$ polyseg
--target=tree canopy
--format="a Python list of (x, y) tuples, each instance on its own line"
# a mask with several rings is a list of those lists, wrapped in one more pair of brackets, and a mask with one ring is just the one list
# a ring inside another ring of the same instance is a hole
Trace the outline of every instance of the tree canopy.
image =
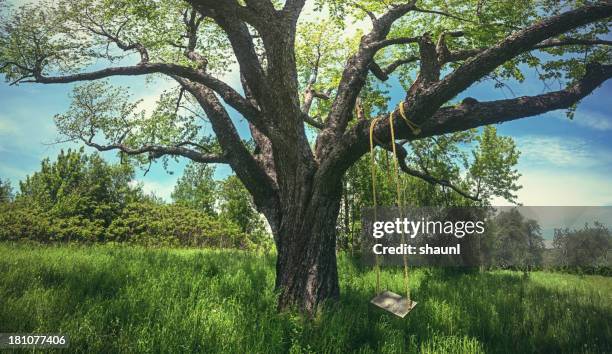
[[(138, 102), (131, 102), (125, 88), (113, 88), (107, 81), (95, 81), (75, 88), (71, 110), (55, 117), (61, 134), (101, 150), (117, 149), (132, 155), (145, 154), (151, 159), (179, 155), (198, 162), (242, 163), (241, 179), (276, 182), (274, 171), (245, 168), (264, 158), (264, 140), (274, 140), (275, 129), (273, 100), (264, 98), (270, 90), (302, 111), (292, 113), (317, 131), (314, 160), (320, 162), (329, 156), (342, 172), (366, 151), (367, 126), (352, 116), (365, 119), (389, 113), (389, 75), (396, 75), (407, 92), (405, 104), (407, 115), (423, 125), (417, 136), (398, 121), (398, 137), (428, 141), (427, 137), (531, 115), (559, 108), (572, 108), (576, 102), (609, 76), (609, 41), (600, 38), (609, 32), (609, 4), (571, 1), (538, 1), (496, 2), (474, 1), (358, 1), (316, 0), (312, 4), (314, 15), (298, 19), (306, 1), (231, 1), (223, 4), (207, 1), (144, 1), (110, 0), (98, 1), (60, 0), (4, 9), (0, 34), (0, 64), (6, 79), (13, 84), (26, 82), (61, 83), (96, 80), (118, 75), (161, 75), (177, 82), (177, 88), (164, 93), (150, 116), (138, 109)], [(453, 107), (451, 99), (478, 80), (495, 80), (501, 88), (507, 79), (523, 81), (525, 67), (535, 68), (542, 79), (555, 79), (569, 88), (534, 98), (520, 98), (488, 103), (470, 100)], [(251, 123), (258, 152), (241, 143), (227, 113), (217, 96)], [(219, 79), (234, 63), (238, 64), (245, 94)], [(380, 146), (388, 144), (388, 120), (377, 125), (376, 136)], [(403, 168), (405, 172), (434, 183), (440, 180), (419, 169)], [(223, 139), (203, 133), (201, 117), (210, 118), (216, 135), (223, 135)], [(266, 18), (279, 14), (278, 31)], [(352, 33), (345, 32), (354, 22), (365, 23)], [(201, 85), (202, 93), (193, 96), (194, 84)], [(92, 70), (106, 60), (108, 68)], [(247, 183), (250, 192), (262, 189)], [(312, 134), (294, 138), (312, 140)], [(279, 56), (286, 49), (286, 62)]]

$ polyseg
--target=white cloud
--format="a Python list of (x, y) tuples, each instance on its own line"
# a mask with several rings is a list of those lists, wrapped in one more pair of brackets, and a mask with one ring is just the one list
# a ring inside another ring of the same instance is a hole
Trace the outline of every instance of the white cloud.
[(543, 116), (560, 120), (565, 122), (566, 124), (575, 125), (599, 131), (608, 131), (612, 130), (612, 117), (592, 110), (579, 108), (575, 113), (573, 119), (571, 120), (566, 116), (565, 111), (554, 111), (545, 113)]
[(585, 168), (601, 166), (608, 166), (612, 161), (612, 151), (601, 148), (596, 148), (583, 139), (534, 135), (528, 135), (515, 138), (518, 148), (521, 152), (521, 160), (520, 164), (525, 166), (547, 166), (562, 167)]
[(22, 6), (22, 5), (35, 3), (38, 0), (10, 0), (6, 2), (8, 3), (17, 6)]
[[(603, 146), (596, 146), (584, 139), (563, 137), (536, 135), (527, 135), (516, 138), (517, 146), (521, 153), (518, 169), (522, 175), (518, 183), (524, 187), (517, 193), (519, 203), (529, 206), (589, 206), (612, 205), (612, 181), (608, 175), (612, 160), (612, 150)], [(502, 197), (493, 200), (494, 205), (509, 205)]]
[(597, 130), (602, 131), (607, 131), (612, 130), (612, 118), (596, 112), (590, 111), (579, 111), (575, 115), (573, 120), (576, 124)]
[[(518, 201), (527, 206), (595, 206), (612, 205), (612, 181), (607, 175), (601, 174), (594, 174), (587, 171), (578, 171), (570, 169), (564, 172), (560, 172), (556, 170), (534, 169), (521, 171), (522, 176), (518, 182), (524, 186), (518, 193)], [(500, 198), (493, 201), (493, 205), (507, 205), (509, 204)]]
[(175, 181), (168, 181), (164, 182), (148, 180), (132, 180), (131, 185), (141, 184), (143, 191), (147, 194), (152, 194), (163, 199), (168, 202), (172, 201), (171, 200), (171, 194), (174, 188)]
[(233, 88), (240, 91), (242, 86), (240, 78), (240, 71), (239, 66), (237, 62), (233, 62), (230, 66), (227, 71), (222, 74), (219, 79), (229, 85)]

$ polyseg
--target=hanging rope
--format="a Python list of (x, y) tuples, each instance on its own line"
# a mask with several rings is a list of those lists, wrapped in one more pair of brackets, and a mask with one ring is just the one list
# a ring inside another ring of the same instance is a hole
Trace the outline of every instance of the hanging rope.
[[(400, 211), (400, 218), (404, 217), (403, 216), (403, 208), (402, 195), (400, 183), (398, 160), (397, 150), (396, 148), (393, 115), (391, 112), (390, 117), (391, 144), (394, 156), (394, 165), (396, 188), (396, 195), (397, 205)], [(404, 288), (406, 294), (406, 298), (410, 301), (410, 293), (408, 281), (409, 281), (408, 274), (408, 262), (406, 253), (404, 252), (402, 256), (403, 261), (404, 281)], [(402, 245), (405, 244), (405, 237), (404, 233), (401, 233), (401, 241)], [(403, 108), (403, 103), (399, 105)], [(404, 110), (400, 108), (400, 113)]]
[[(392, 151), (394, 156), (394, 173), (396, 189), (396, 204), (400, 211), (400, 217), (403, 217), (403, 201), (399, 175), (398, 156), (395, 141), (394, 119), (392, 111), (389, 115)], [(370, 154), (372, 186), (374, 209), (374, 220), (377, 220), (378, 215), (377, 208), (376, 181), (376, 159), (374, 151), (374, 131), (376, 124), (383, 118), (376, 118), (371, 121), (369, 131)], [(404, 289), (406, 294), (406, 298), (410, 301), (409, 279), (407, 254), (403, 253), (403, 273)], [(411, 130), (414, 135), (420, 134), (421, 130), (419, 126), (407, 118), (404, 110), (403, 101), (399, 106), (400, 115), (404, 121)], [(378, 255), (375, 255), (376, 271), (376, 292), (380, 293), (380, 261)], [(401, 241), (403, 245), (405, 242), (405, 236), (402, 232)], [(387, 170), (387, 176), (391, 179), (388, 169)], [(386, 161), (388, 167), (388, 155), (386, 155)]]
[[(371, 121), (369, 132), (370, 143), (371, 171), (372, 187), (374, 210), (374, 220), (376, 221), (378, 216), (377, 213), (377, 208), (376, 185), (376, 171), (375, 166), (376, 166), (374, 150), (373, 132), (376, 124), (382, 118), (376, 118)], [(379, 258), (377, 254), (375, 255), (376, 271), (376, 293), (380, 293), (380, 269)]]

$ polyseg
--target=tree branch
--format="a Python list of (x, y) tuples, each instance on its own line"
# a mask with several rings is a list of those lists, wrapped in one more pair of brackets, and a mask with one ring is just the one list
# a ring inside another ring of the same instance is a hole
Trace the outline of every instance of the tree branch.
[(248, 120), (258, 125), (263, 125), (262, 121), (261, 112), (230, 86), (205, 72), (187, 67), (169, 63), (145, 63), (134, 66), (128, 66), (108, 68), (96, 71), (62, 76), (45, 76), (40, 73), (34, 72), (34, 79), (21, 82), (31, 82), (49, 84), (69, 83), (81, 81), (89, 81), (101, 79), (113, 76), (130, 76), (160, 73), (173, 77), (179, 77), (187, 79), (194, 82), (200, 83), (210, 88), (220, 95), (227, 103), (238, 111)]
[(422, 9), (415, 6), (414, 11), (417, 12), (435, 14), (447, 17), (466, 22), (474, 23), (476, 21), (474, 21), (467, 19), (461, 17), (447, 12), (435, 10)]
[(316, 91), (314, 88), (315, 83), (317, 82), (321, 57), (320, 47), (318, 42), (317, 46), (318, 52), (317, 58), (313, 64), (312, 73), (309, 79), (303, 95), (303, 103), (301, 107), (301, 111), (304, 116), (304, 121), (310, 125), (318, 129), (324, 129), (324, 124), (319, 122), (313, 118), (309, 114), (310, 110), (315, 98), (326, 100), (330, 100), (330, 95), (325, 93)]
[(145, 63), (149, 62), (149, 55), (147, 49), (142, 44), (138, 42), (134, 43), (126, 43), (116, 36), (109, 33), (101, 26), (99, 31), (91, 27), (86, 27), (89, 31), (93, 33), (101, 36), (107, 38), (111, 42), (115, 43), (120, 50), (127, 51), (136, 50), (139, 54), (141, 59), (140, 63)]
[(446, 36), (456, 37), (460, 37), (464, 35), (464, 31), (455, 31), (447, 32), (445, 31), (440, 34), (435, 48), (437, 55), (438, 66), (442, 66), (449, 61), (448, 57), (449, 57), (451, 53), (447, 46), (446, 41)]
[(431, 83), (439, 81), (441, 66), (438, 60), (438, 55), (437, 48), (434, 44), (429, 33), (425, 33), (419, 40), (419, 56), (420, 70), (416, 78), (409, 91), (409, 95), (415, 95), (420, 90), (424, 88)]
[(405, 58), (396, 60), (383, 69), (379, 65), (373, 61), (370, 65), (370, 70), (380, 81), (387, 81), (390, 74), (394, 72), (399, 66), (418, 61), (420, 60), (424, 63), (429, 63), (425, 71), (436, 72), (435, 67), (440, 68), (448, 59), (451, 54), (446, 46), (445, 41), (446, 36), (458, 37), (464, 34), (462, 31), (453, 31), (449, 32), (442, 32), (435, 47), (435, 53), (434, 53), (432, 44), (427, 34), (420, 37), (401, 38), (382, 41), (382, 43), (388, 43), (392, 44), (401, 43), (419, 43), (420, 56), (412, 56)]
[(199, 69), (205, 71), (208, 61), (205, 57), (196, 52), (196, 48), (198, 40), (198, 30), (202, 21), (205, 19), (205, 16), (200, 14), (193, 8), (190, 12), (186, 10), (183, 14), (183, 22), (186, 28), (186, 32), (185, 37), (187, 38), (188, 42), (186, 46), (178, 46), (184, 49), (184, 55), (189, 59), (197, 63)]
[[(575, 38), (553, 39), (552, 38), (541, 42), (533, 46), (528, 50), (534, 50), (565, 46), (580, 45), (588, 46), (603, 45), (607, 46), (612, 45), (612, 41), (600, 39), (583, 39)], [(460, 61), (465, 60), (484, 52), (487, 48), (477, 48), (473, 49), (467, 49), (448, 52), (448, 55), (444, 61), (444, 63)]]
[(269, 0), (247, 0), (247, 6), (241, 5), (237, 0), (188, 0), (186, 1), (199, 11), (202, 15), (211, 17), (216, 19), (220, 16), (232, 16), (234, 23), (247, 23), (254, 27), (259, 28), (266, 25), (266, 18), (275, 12), (273, 7)]
[(321, 122), (317, 121), (316, 119), (305, 113), (303, 113), (303, 118), (304, 122), (305, 122), (311, 126), (318, 129), (324, 129), (325, 125)]
[[(121, 50), (126, 51), (136, 50), (140, 55), (141, 59), (141, 63), (145, 63), (149, 62), (149, 56), (148, 51), (143, 44), (138, 42), (134, 43), (127, 43), (119, 38), (121, 32), (129, 20), (124, 21), (115, 32), (114, 34), (110, 33), (105, 27), (104, 25), (98, 22), (90, 15), (89, 11), (86, 6), (84, 12), (84, 16), (92, 25), (82, 24), (83, 27), (94, 34), (101, 36), (116, 44)], [(92, 27), (91, 25), (98, 27), (96, 28)]]
[(268, 82), (256, 52), (252, 37), (247, 26), (247, 22), (260, 30), (268, 24), (261, 24), (267, 18), (273, 18), (276, 16), (260, 16), (253, 9), (239, 5), (237, 1), (199, 0), (187, 0), (204, 16), (208, 16), (214, 20), (225, 33), (232, 47), (235, 56), (239, 64), (241, 73), (246, 79), (258, 102), (264, 102), (269, 92)]
[[(464, 197), (476, 201), (481, 201), (478, 197), (467, 192), (456, 186), (447, 179), (442, 179), (432, 176), (425, 167), (421, 165), (422, 171), (412, 168), (407, 165), (406, 160), (408, 154), (402, 143), (394, 142), (397, 155), (398, 164), (400, 168), (400, 170), (409, 175), (423, 180), (432, 185), (438, 185), (449, 188)], [(386, 144), (375, 140), (376, 144), (393, 153), (393, 148), (390, 142)]]
[(593, 63), (588, 65), (586, 74), (582, 79), (565, 89), (534, 96), (525, 96), (512, 99), (484, 102), (479, 102), (471, 100), (456, 107), (442, 108), (427, 121), (422, 127), (422, 136), (429, 136), (445, 134), (491, 124), (500, 123), (537, 115), (553, 110), (569, 108), (589, 94), (605, 81), (612, 77), (612, 65), (602, 65)]
[(301, 108), (302, 113), (306, 114), (308, 115), (312, 105), (314, 98), (316, 98), (324, 100), (329, 100), (330, 96), (326, 93), (317, 91), (309, 84), (304, 93), (304, 101)]
[(370, 65), (370, 70), (379, 80), (383, 81), (387, 81), (392, 73), (398, 68), (403, 65), (415, 62), (419, 60), (419, 56), (413, 56), (402, 59), (396, 60), (383, 69), (377, 63), (373, 61)]
[(543, 49), (547, 48), (563, 46), (580, 45), (585, 45), (589, 46), (596, 45), (605, 45), (609, 46), (612, 45), (612, 41), (608, 40), (598, 39), (590, 39), (568, 38), (562, 39), (552, 39), (546, 40), (533, 47), (533, 49)]
[[(584, 6), (543, 20), (525, 29), (515, 33), (499, 43), (469, 59), (465, 63), (428, 90), (428, 94), (418, 98), (419, 112), (422, 108), (424, 115), (432, 114), (443, 104), (461, 92), (505, 62), (522, 53), (528, 51), (541, 42), (583, 25), (612, 16), (612, 3), (600, 3), (596, 5)], [(416, 99), (414, 96), (409, 99)]]
[[(537, 115), (555, 110), (568, 108), (575, 104), (594, 90), (605, 81), (612, 77), (612, 65), (604, 65), (594, 63), (587, 65), (587, 72), (583, 78), (565, 89), (535, 96), (520, 97), (512, 99), (483, 102), (479, 102), (473, 99), (466, 100), (458, 106), (441, 108), (420, 126), (421, 131), (418, 136), (413, 133), (400, 117), (398, 110), (393, 112), (396, 135), (396, 139), (405, 139), (409, 141), (461, 131), (486, 125), (500, 123)], [(369, 150), (369, 121), (360, 121), (353, 128), (346, 132), (336, 144), (336, 148), (331, 154), (329, 168), (338, 169), (337, 173), (341, 173)], [(388, 115), (376, 125), (374, 132), (375, 140), (386, 145), (391, 140)], [(406, 111), (410, 104), (404, 103)]]
[(291, 21), (291, 22), (295, 23), (297, 20), (305, 4), (306, 0), (287, 0), (283, 8), (282, 12), (288, 15)]
[(480, 201), (479, 197), (471, 194), (459, 188), (449, 181), (445, 179), (439, 179), (431, 175), (409, 167), (404, 163), (399, 162), (400, 167), (402, 171), (412, 176), (416, 177), (425, 181), (432, 185), (438, 185), (450, 188), (457, 193), (466, 198), (475, 201)]
[(166, 155), (179, 156), (185, 157), (196, 162), (205, 163), (228, 163), (227, 157), (221, 155), (211, 154), (207, 154), (183, 147), (184, 144), (178, 144), (175, 146), (147, 145), (137, 148), (131, 148), (124, 144), (114, 144), (102, 145), (94, 142), (90, 139), (86, 139), (80, 138), (85, 144), (98, 150), (99, 151), (105, 151), (118, 150), (128, 155), (136, 155), (148, 153), (152, 159), (155, 159)]
[(392, 45), (403, 44), (417, 43), (419, 41), (419, 37), (400, 37), (398, 38), (387, 39), (379, 41), (378, 41), (372, 44), (372, 47), (378, 50), (379, 50)]

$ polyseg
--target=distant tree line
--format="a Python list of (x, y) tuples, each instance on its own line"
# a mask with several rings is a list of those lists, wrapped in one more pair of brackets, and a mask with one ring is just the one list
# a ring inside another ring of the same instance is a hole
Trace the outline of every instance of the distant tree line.
[(554, 230), (554, 237), (547, 247), (538, 222), (524, 217), (516, 207), (500, 212), (490, 219), (487, 225), (487, 232), (480, 240), (480, 248), (483, 264), (490, 267), (516, 269), (526, 271), (543, 269), (572, 272), (608, 275), (612, 275), (611, 263), (612, 237), (609, 229), (601, 223), (596, 221), (591, 225), (587, 223), (580, 229), (559, 228)]
[(612, 235), (607, 227), (599, 222), (595, 222), (591, 225), (586, 223), (582, 228), (574, 229), (563, 228), (554, 230), (553, 247), (550, 253), (551, 265), (557, 269), (590, 273), (597, 273), (601, 274), (612, 275)]
[(483, 253), (486, 258), (485, 263), (502, 268), (517, 267), (526, 270), (543, 266), (543, 256), (545, 249), (544, 239), (541, 234), (541, 228), (537, 221), (525, 218), (518, 209), (513, 208), (509, 210), (499, 212), (487, 224), (487, 230), (488, 232), (483, 241)]
[(0, 240), (29, 240), (41, 242), (123, 242), (137, 244), (200, 247), (226, 247), (246, 249), (263, 246), (270, 242), (259, 216), (254, 209), (248, 193), (240, 190), (245, 188), (232, 176), (220, 181), (213, 180), (211, 171), (189, 165), (178, 183), (172, 196), (175, 203), (168, 204), (153, 195), (146, 195), (139, 184), (134, 184), (134, 169), (127, 163), (109, 164), (96, 153), (88, 155), (82, 150), (70, 150), (61, 152), (55, 161), (44, 159), (39, 170), (19, 183), (19, 189), (15, 194), (9, 181), (0, 180)]
[[(87, 154), (82, 149), (61, 151), (55, 161), (44, 159), (39, 170), (20, 182), (18, 190), (14, 191), (10, 181), (0, 179), (0, 241), (30, 240), (40, 242), (117, 242), (156, 246), (216, 247), (249, 249), (272, 247), (271, 238), (249, 194), (238, 178), (232, 175), (220, 180), (214, 178), (214, 167), (202, 164), (188, 164), (171, 193), (172, 203), (167, 203), (155, 196), (144, 193), (141, 185), (134, 184), (135, 170), (129, 163), (110, 164), (95, 153)], [(543, 268), (570, 271), (610, 273), (610, 251), (612, 247), (612, 236), (606, 226), (597, 222), (579, 229), (555, 229), (551, 247), (546, 248), (539, 224), (534, 220), (527, 219), (514, 207), (488, 217), (487, 233), (478, 239), (478, 263), (488, 267), (526, 270)], [(360, 209), (372, 203), (370, 163), (364, 159), (349, 171), (345, 180), (343, 203), (345, 207), (337, 221), (339, 248), (352, 252), (360, 249), (359, 238), (353, 236), (360, 232)], [(423, 181), (403, 176), (400, 182), (404, 196), (412, 206), (439, 205), (449, 207), (486, 207), (466, 209), (476, 213), (487, 210), (488, 198), (484, 203), (460, 197), (443, 189), (438, 191)], [(390, 157), (378, 152), (375, 158), (382, 167), (377, 169), (381, 204), (393, 205), (396, 188), (386, 166)], [(494, 130), (485, 130), (482, 136), (510, 153), (508, 158), (517, 159), (511, 143), (495, 135)], [(508, 181), (506, 191), (511, 199), (517, 177), (513, 175)], [(459, 176), (459, 169), (440, 164), (440, 171), (453, 171)], [(423, 159), (433, 159), (436, 153), (422, 154)], [(486, 215), (471, 215), (481, 221)], [(470, 215), (462, 215), (468, 220)]]

